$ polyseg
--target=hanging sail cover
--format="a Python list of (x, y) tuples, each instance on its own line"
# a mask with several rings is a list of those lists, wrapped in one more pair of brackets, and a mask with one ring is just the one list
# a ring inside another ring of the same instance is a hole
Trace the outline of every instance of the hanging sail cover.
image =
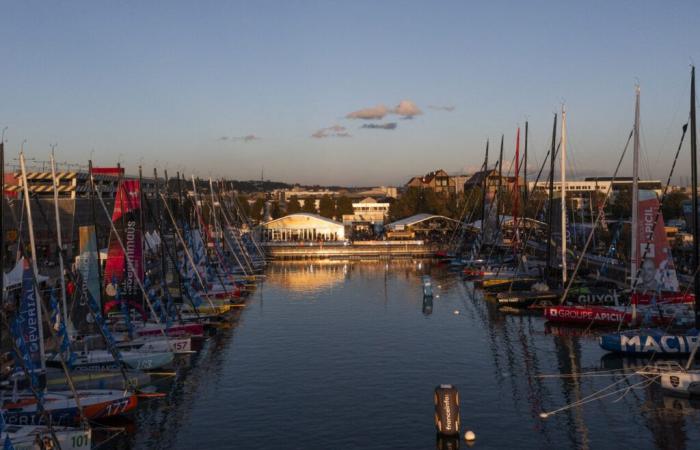
[(639, 241), (638, 246), (639, 268), (639, 278), (637, 282), (637, 290), (641, 292), (648, 291), (662, 291), (679, 292), (679, 285), (669, 244), (665, 232), (665, 227), (663, 216), (659, 212), (660, 205), (655, 192), (651, 190), (639, 190), (638, 231)]
[(41, 351), (40, 332), (39, 328), (41, 325), (38, 319), (38, 307), (34, 282), (34, 275), (27, 260), (23, 259), (24, 269), (22, 281), (22, 294), (20, 302), (19, 313), (16, 319), (17, 327), (16, 331), (20, 336), (14, 336), (18, 342), (20, 351), (25, 355), (21, 355), (24, 360), (29, 363), (35, 368), (40, 367), (42, 358)]
[[(104, 273), (105, 293), (105, 303), (116, 298), (117, 286), (120, 291), (121, 298), (130, 302), (140, 302), (141, 296), (136, 278), (143, 280), (144, 273), (142, 253), (142, 225), (140, 221), (140, 180), (121, 180), (119, 184), (112, 217), (112, 221), (126, 250), (126, 255), (113, 232), (111, 233), (107, 260)], [(130, 270), (126, 258), (128, 258), (136, 272)]]

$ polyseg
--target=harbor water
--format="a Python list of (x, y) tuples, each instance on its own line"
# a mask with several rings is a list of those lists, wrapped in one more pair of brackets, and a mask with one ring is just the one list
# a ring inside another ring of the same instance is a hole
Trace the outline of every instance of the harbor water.
[[(560, 412), (544, 420), (539, 415), (581, 400), (615, 382), (618, 388), (630, 387), (641, 379), (624, 379), (614, 371), (640, 362), (605, 356), (594, 336), (573, 328), (548, 329), (542, 316), (504, 313), (448, 268), (432, 261), (406, 259), (386, 261), (292, 261), (273, 263), (231, 328), (221, 330), (165, 390), (167, 398), (143, 402), (128, 427), (128, 433), (109, 443), (116, 448), (356, 449), (468, 448), (466, 442), (445, 442), (436, 438), (433, 420), (433, 389), (441, 383), (453, 383), (460, 391), (462, 434), (469, 429), (477, 435), (473, 448), (492, 449), (695, 449), (700, 448), (700, 406), (689, 400), (665, 396), (657, 385), (633, 389)], [(421, 275), (432, 275), (433, 303), (423, 301)], [(577, 378), (561, 376), (580, 371), (588, 375)]]

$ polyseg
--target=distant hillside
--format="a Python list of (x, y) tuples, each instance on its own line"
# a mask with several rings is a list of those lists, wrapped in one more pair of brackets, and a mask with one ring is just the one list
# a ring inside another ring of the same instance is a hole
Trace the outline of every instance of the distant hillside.
[(267, 180), (266, 181), (254, 180), (245, 181), (231, 180), (229, 182), (235, 190), (246, 193), (257, 192), (268, 192), (277, 189), (288, 189), (293, 187), (293, 185), (286, 183)]

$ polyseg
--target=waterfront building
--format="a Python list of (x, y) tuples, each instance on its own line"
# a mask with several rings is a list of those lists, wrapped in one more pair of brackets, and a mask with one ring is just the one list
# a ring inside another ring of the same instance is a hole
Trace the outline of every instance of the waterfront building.
[(448, 240), (460, 224), (457, 220), (444, 216), (424, 213), (420, 213), (385, 225), (386, 237), (392, 239), (422, 239), (434, 242), (439, 242)]
[(343, 224), (351, 233), (355, 237), (362, 235), (372, 235), (380, 233), (384, 224), (388, 217), (390, 203), (386, 202), (380, 202), (371, 197), (368, 197), (360, 201), (352, 203), (353, 210), (353, 214), (346, 214), (342, 216)]
[(292, 214), (263, 223), (260, 227), (262, 241), (275, 242), (314, 241), (324, 240), (327, 241), (343, 241), (345, 238), (345, 230), (343, 224), (316, 214), (305, 213)]
[[(610, 192), (611, 200), (614, 202), (617, 195), (622, 190), (628, 189), (631, 190), (632, 184), (632, 177), (619, 177), (613, 180), (613, 177), (588, 177), (583, 180), (566, 180), (566, 193), (572, 204), (579, 209), (590, 209), (590, 203), (593, 193), (604, 195)], [(652, 190), (656, 193), (659, 198), (662, 194), (662, 183), (658, 180), (639, 180), (639, 189)], [(529, 182), (528, 187), (530, 192), (540, 191), (544, 192), (548, 192), (549, 188), (549, 180), (543, 180), (538, 182)], [(561, 181), (554, 181), (553, 186), (554, 193), (559, 193), (562, 189), (562, 185)]]

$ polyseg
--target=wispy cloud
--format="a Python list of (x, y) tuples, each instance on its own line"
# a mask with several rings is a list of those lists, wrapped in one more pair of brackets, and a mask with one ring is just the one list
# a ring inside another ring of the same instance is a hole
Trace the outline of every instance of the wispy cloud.
[(227, 136), (222, 136), (217, 139), (217, 141), (221, 141), (223, 142), (225, 141), (244, 142), (246, 143), (258, 140), (262, 139), (261, 138), (253, 134), (247, 134), (249, 135), (241, 136), (235, 136), (231, 137)]
[(347, 114), (346, 118), (353, 119), (374, 120), (378, 120), (383, 119), (390, 111), (385, 105), (381, 105), (381, 104), (376, 106), (362, 109)]
[(257, 141), (255, 140), (260, 140), (261, 138), (253, 134), (233, 138), (233, 140), (242, 141), (247, 143), (248, 142)]
[(437, 105), (428, 105), (428, 108), (433, 110), (440, 111), (453, 112), (456, 108), (455, 106), (451, 105), (443, 105), (445, 106)]
[(316, 138), (318, 139), (330, 137), (352, 137), (345, 127), (338, 125), (334, 125), (329, 127), (320, 129), (311, 135), (312, 138)]
[(363, 124), (361, 128), (372, 129), (376, 129), (393, 130), (397, 128), (397, 123), (393, 122), (388, 122), (390, 123), (378, 124), (371, 123), (367, 124)]

